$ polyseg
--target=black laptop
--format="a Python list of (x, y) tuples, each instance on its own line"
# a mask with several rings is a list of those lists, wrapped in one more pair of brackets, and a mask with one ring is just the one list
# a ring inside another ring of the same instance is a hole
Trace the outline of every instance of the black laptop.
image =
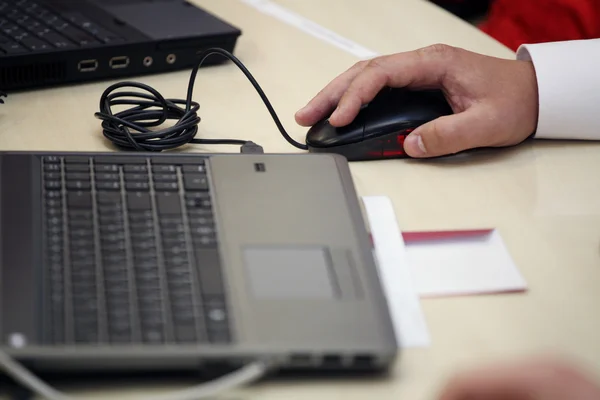
[[(218, 47), (232, 52), (242, 31), (188, 1), (178, 0), (0, 0), (0, 89), (7, 91), (136, 75), (171, 71), (192, 67), (197, 60), (198, 53), (207, 48)], [(214, 56), (207, 59), (204, 65), (210, 65), (225, 61), (222, 57)]]

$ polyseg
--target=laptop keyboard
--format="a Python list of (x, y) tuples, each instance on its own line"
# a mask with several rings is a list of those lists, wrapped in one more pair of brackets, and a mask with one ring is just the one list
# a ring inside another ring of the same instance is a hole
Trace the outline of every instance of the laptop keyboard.
[(45, 223), (44, 231), (47, 279), (46, 342), (56, 344), (117, 344), (140, 343), (155, 345), (170, 343), (227, 343), (231, 340), (210, 190), (206, 171), (207, 161), (202, 157), (133, 157), (120, 155), (91, 157), (47, 156), (43, 158), (43, 190)]
[(120, 42), (124, 41), (121, 37), (92, 21), (79, 12), (72, 12), (58, 13), (31, 0), (0, 0), (0, 54), (15, 54), (44, 51), (55, 49), (71, 49)]

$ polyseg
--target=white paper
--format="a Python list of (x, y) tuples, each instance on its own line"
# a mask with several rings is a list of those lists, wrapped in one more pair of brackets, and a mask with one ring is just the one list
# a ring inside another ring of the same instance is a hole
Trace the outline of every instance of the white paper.
[(490, 233), (477, 236), (418, 242), (412, 242), (405, 245), (417, 292), (423, 297), (451, 296), (485, 294), (522, 291), (527, 288), (527, 284), (517, 268), (497, 230)]
[(361, 59), (369, 59), (378, 56), (378, 53), (370, 49), (364, 47), (296, 13), (284, 7), (269, 0), (240, 0), (261, 12), (278, 19), (281, 21), (297, 28), (312, 36), (337, 47)]
[(426, 347), (430, 345), (431, 339), (415, 288), (412, 280), (411, 273), (407, 260), (403, 238), (399, 229), (391, 202), (388, 197), (363, 197), (363, 202), (369, 222), (374, 243), (378, 267), (386, 297), (389, 305), (392, 320), (400, 347)]

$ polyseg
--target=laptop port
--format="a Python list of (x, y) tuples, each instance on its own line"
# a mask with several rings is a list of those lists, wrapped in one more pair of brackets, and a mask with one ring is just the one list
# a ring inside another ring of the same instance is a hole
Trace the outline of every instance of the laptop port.
[(290, 361), (291, 365), (295, 367), (302, 366), (304, 367), (312, 364), (313, 360), (313, 357), (309, 354), (292, 354), (290, 357)]
[(326, 368), (339, 368), (343, 366), (342, 356), (331, 354), (327, 354), (322, 357), (322, 366)]
[(129, 63), (129, 57), (125, 56), (120, 56), (116, 57), (113, 57), (109, 62), (110, 68), (115, 69), (120, 69), (128, 67)]
[(174, 64), (176, 60), (176, 58), (175, 54), (169, 54), (166, 59), (166, 62), (169, 64)]
[(149, 56), (146, 56), (143, 61), (143, 65), (146, 67), (150, 67), (153, 63), (153, 58)]
[(95, 71), (98, 67), (98, 61), (96, 60), (91, 59), (89, 60), (84, 60), (79, 62), (78, 65), (78, 70), (81, 72), (90, 72)]
[(353, 361), (354, 367), (361, 368), (370, 368), (374, 366), (376, 361), (374, 356), (369, 355), (365, 354), (359, 354), (361, 355), (356, 355), (353, 357)]

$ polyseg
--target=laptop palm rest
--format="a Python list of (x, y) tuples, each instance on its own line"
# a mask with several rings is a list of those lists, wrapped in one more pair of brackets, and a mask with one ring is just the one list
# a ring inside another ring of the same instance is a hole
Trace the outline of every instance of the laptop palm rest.
[(311, 158), (287, 156), (225, 156), (211, 158), (211, 176), (215, 190), (216, 217), (221, 233), (221, 252), (232, 307), (231, 312), (241, 342), (248, 346), (268, 344), (272, 350), (311, 351), (316, 348), (343, 349), (358, 349), (386, 343), (386, 334), (380, 318), (383, 309), (375, 298), (380, 298), (375, 269), (370, 267), (368, 248), (364, 251), (364, 238), (358, 239), (358, 222), (352, 218), (352, 206), (333, 157)]

